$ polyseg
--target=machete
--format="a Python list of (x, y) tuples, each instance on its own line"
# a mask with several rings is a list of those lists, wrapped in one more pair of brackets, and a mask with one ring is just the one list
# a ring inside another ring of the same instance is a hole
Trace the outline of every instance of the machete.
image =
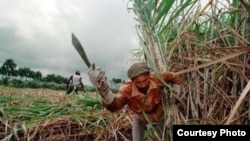
[(91, 65), (90, 61), (89, 61), (84, 49), (81, 44), (80, 42), (72, 32), (72, 43), (75, 48), (83, 60), (89, 69), (91, 66)]
[[(75, 48), (81, 57), (83, 61), (84, 61), (88, 68), (92, 67), (93, 70), (97, 69), (96, 68), (94, 62), (91, 66), (91, 64), (85, 52), (85, 51), (80, 42), (72, 32), (72, 43)], [(99, 75), (96, 77), (99, 78), (98, 82), (101, 87), (104, 83), (105, 79), (104, 75), (105, 77), (105, 71), (102, 70), (101, 69), (94, 71), (94, 72)]]

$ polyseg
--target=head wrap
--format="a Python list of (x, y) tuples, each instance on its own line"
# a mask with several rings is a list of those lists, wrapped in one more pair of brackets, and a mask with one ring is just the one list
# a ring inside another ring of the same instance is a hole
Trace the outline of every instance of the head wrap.
[(145, 63), (136, 63), (134, 64), (129, 68), (127, 72), (127, 76), (131, 79), (132, 79), (140, 75), (145, 73), (149, 73), (150, 71), (150, 67)]

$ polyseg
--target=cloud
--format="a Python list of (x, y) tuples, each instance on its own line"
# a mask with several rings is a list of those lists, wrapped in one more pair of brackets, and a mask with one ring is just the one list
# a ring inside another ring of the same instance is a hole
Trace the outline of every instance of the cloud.
[(71, 41), (71, 32), (75, 34), (84, 47), (90, 60), (105, 70), (108, 78), (126, 78), (126, 70), (132, 62), (129, 60), (131, 56), (130, 51), (138, 47), (138, 43), (135, 28), (135, 22), (132, 13), (127, 11), (127, 1), (107, 0), (104, 1), (100, 0), (52, 0), (2, 0), (0, 3), (0, 12), (5, 14), (0, 14), (0, 62), (4, 62), (5, 60), (10, 58), (14, 60), (19, 67), (28, 67), (37, 71), (41, 71), (43, 76), (51, 73), (60, 75), (67, 77), (76, 70), (81, 70), (86, 83), (90, 85), (87, 75), (87, 68), (76, 51), (73, 47)]

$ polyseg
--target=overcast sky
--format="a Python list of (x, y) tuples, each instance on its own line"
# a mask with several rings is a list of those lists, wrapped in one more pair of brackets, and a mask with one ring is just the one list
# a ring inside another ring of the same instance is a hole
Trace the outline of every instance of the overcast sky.
[(131, 50), (138, 48), (139, 43), (135, 28), (136, 24), (135, 18), (132, 12), (127, 10), (128, 0), (0, 0), (0, 66), (7, 59), (13, 59), (16, 64), (20, 67), (28, 67), (35, 71), (41, 71), (44, 77), (48, 74), (58, 74), (66, 78), (77, 70), (81, 71), (85, 84), (90, 84), (87, 75), (87, 68), (74, 48), (71, 41), (71, 35), (73, 32), (82, 44), (91, 62), (93, 62), (98, 66), (104, 69), (108, 78), (126, 78), (126, 71), (133, 62), (131, 60)]

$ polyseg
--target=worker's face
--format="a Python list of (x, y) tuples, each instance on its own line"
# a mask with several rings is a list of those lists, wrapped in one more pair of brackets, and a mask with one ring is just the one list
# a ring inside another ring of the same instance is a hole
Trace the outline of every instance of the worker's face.
[(149, 84), (149, 74), (144, 74), (140, 75), (133, 80), (133, 81), (138, 88), (146, 88)]

